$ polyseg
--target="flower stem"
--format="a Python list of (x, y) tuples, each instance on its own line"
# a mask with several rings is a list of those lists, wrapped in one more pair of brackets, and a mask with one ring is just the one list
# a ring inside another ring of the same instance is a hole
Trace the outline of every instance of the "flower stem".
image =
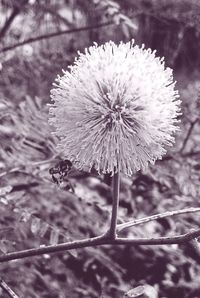
[(119, 202), (119, 198), (120, 182), (120, 173), (118, 170), (118, 172), (114, 174), (113, 179), (113, 199), (112, 208), (111, 221), (109, 235), (112, 239), (116, 239), (116, 234), (117, 218)]

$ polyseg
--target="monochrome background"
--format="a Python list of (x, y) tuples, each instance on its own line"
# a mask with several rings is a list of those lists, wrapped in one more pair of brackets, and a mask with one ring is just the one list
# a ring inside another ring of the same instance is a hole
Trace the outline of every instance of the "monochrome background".
[[(62, 75), (62, 69), (66, 70), (74, 61), (78, 51), (83, 52), (86, 47), (112, 40), (117, 43), (134, 39), (135, 43), (157, 51), (156, 56), (165, 57), (166, 66), (172, 68), (182, 102), (181, 128), (177, 135), (175, 144), (160, 161), (149, 167), (147, 171), (140, 171), (131, 177), (122, 176), (120, 190), (119, 223), (133, 219), (137, 219), (169, 211), (200, 207), (200, 133), (200, 0), (28, 0), (0, 0), (0, 248), (1, 254), (36, 247), (96, 236), (107, 230), (112, 201), (111, 188), (112, 180), (109, 174), (98, 176), (95, 171), (88, 173), (79, 171), (74, 168), (70, 175), (61, 181), (56, 169), (62, 159), (56, 151), (55, 139), (48, 123), (48, 106), (52, 84), (58, 74)], [(69, 298), (106, 298), (137, 297), (160, 298), (200, 298), (200, 246), (198, 239), (186, 244), (157, 246), (106, 246), (73, 250), (69, 252), (50, 254), (0, 264), (0, 278), (21, 298)], [(199, 228), (199, 212), (188, 212), (184, 214), (163, 218), (130, 228), (124, 232), (124, 236), (141, 237), (175, 236)], [(11, 297), (5, 287), (0, 283), (0, 297)], [(143, 289), (138, 286), (145, 286), (145, 295)], [(130, 289), (137, 289), (130, 294)]]

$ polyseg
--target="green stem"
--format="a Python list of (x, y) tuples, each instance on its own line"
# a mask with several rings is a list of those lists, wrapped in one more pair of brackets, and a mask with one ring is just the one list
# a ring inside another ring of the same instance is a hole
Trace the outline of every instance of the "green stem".
[(117, 218), (119, 202), (119, 198), (120, 182), (120, 173), (118, 170), (118, 172), (114, 174), (113, 179), (113, 199), (112, 208), (111, 221), (109, 235), (111, 239), (116, 239), (116, 234)]

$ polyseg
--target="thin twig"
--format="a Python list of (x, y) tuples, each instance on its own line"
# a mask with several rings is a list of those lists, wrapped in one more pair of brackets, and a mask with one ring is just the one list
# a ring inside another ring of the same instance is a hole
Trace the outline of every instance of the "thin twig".
[(119, 202), (119, 197), (120, 179), (120, 174), (118, 169), (118, 172), (114, 174), (113, 179), (113, 196), (112, 211), (111, 218), (110, 233), (110, 237), (114, 239), (116, 238), (116, 234), (117, 218)]
[(3, 262), (20, 259), (28, 257), (41, 255), (49, 253), (65, 251), (78, 248), (91, 247), (102, 244), (106, 244), (104, 235), (101, 236), (87, 239), (73, 241), (55, 245), (46, 246), (20, 251), (15, 252), (6, 254), (0, 256), (0, 263)]
[(114, 23), (112, 22), (105, 22), (107, 23), (102, 23), (90, 26), (82, 27), (60, 31), (53, 32), (49, 34), (39, 35), (41, 36), (33, 37), (29, 38), (23, 41), (0, 49), (0, 53), (6, 52), (7, 51), (12, 50), (19, 47), (24, 45), (27, 44), (50, 38), (57, 36), (58, 36), (65, 34), (69, 34), (84, 31), (92, 30), (97, 28), (106, 27), (104, 26), (114, 25)]
[(182, 153), (186, 146), (188, 141), (193, 129), (194, 129), (195, 124), (200, 120), (198, 118), (196, 119), (192, 122), (190, 123), (190, 127), (184, 140), (181, 148), (179, 152)]
[(200, 229), (196, 229), (184, 234), (177, 236), (162, 237), (154, 238), (116, 238), (114, 239), (109, 237), (109, 233), (96, 237), (87, 239), (79, 240), (74, 241), (60, 244), (47, 246), (36, 248), (5, 254), (0, 256), (0, 263), (9, 261), (14, 260), (22, 259), (28, 257), (43, 255), (44, 254), (60, 252), (81, 248), (88, 247), (93, 247), (103, 245), (136, 245), (134, 246), (143, 245), (157, 245), (174, 244), (178, 244), (185, 243), (194, 239), (200, 237)]
[(51, 158), (44, 160), (33, 162), (29, 163), (34, 166), (38, 166), (51, 163), (51, 162), (56, 160), (57, 156), (58, 158), (59, 156), (60, 155), (56, 154), (51, 157)]
[(200, 243), (196, 240), (198, 239), (192, 239), (192, 240), (188, 242), (189, 250), (191, 245), (192, 249), (193, 247), (193, 250), (200, 260)]
[(6, 282), (0, 278), (0, 287), (10, 296), (8, 297), (15, 298), (20, 298), (19, 296), (14, 293), (12, 289), (8, 286)]
[(3, 38), (10, 27), (12, 23), (16, 17), (20, 12), (22, 8), (28, 1), (26, 0), (24, 0), (21, 4), (21, 7), (19, 4), (21, 3), (18, 3), (17, 2), (18, 5), (15, 5), (12, 12), (9, 17), (5, 22), (0, 32), (0, 41)]
[(127, 228), (138, 225), (146, 223), (151, 221), (156, 220), (163, 218), (170, 217), (176, 215), (190, 213), (200, 212), (200, 208), (196, 208), (190, 207), (192, 208), (181, 209), (183, 210), (172, 211), (168, 211), (164, 213), (157, 214), (147, 217), (139, 219), (134, 220), (117, 225), (117, 232), (119, 232)]
[(180, 244), (185, 243), (192, 240), (193, 239), (200, 237), (200, 228), (190, 232), (176, 236), (163, 237), (153, 238), (145, 238), (141, 239), (129, 238), (118, 238), (115, 240), (115, 244), (127, 244), (134, 245), (132, 244), (139, 245), (155, 245), (174, 244)]
[(34, 3), (36, 4), (31, 4), (31, 6), (33, 5), (38, 10), (42, 10), (45, 12), (43, 13), (48, 13), (55, 17), (68, 27), (73, 25), (72, 24), (71, 22), (70, 22), (64, 17), (58, 13), (55, 9), (55, 8), (52, 7), (47, 5), (48, 4), (44, 5), (40, 3)]
[(7, 31), (10, 27), (14, 19), (17, 15), (19, 12), (19, 8), (17, 7), (15, 7), (12, 12), (8, 19), (7, 18), (0, 32), (0, 41), (3, 38)]
[(170, 62), (173, 67), (178, 57), (183, 46), (186, 30), (188, 29), (188, 25), (186, 23), (185, 25), (181, 27), (179, 34), (178, 32), (177, 46), (175, 50), (174, 48), (173, 54), (171, 56)]
[(195, 151), (192, 151), (185, 153), (182, 154), (182, 157), (191, 157), (195, 156), (200, 155), (200, 150), (198, 151), (199, 150)]

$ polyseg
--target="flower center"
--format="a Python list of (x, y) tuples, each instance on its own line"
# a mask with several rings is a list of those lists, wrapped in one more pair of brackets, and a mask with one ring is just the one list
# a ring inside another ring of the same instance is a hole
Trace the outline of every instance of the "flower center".
[(125, 111), (126, 107), (125, 103), (124, 105), (115, 104), (108, 112), (107, 114), (101, 116), (101, 117), (104, 121), (104, 125), (107, 129), (111, 130), (113, 126), (117, 124), (118, 123), (122, 123), (123, 119), (123, 115)]

